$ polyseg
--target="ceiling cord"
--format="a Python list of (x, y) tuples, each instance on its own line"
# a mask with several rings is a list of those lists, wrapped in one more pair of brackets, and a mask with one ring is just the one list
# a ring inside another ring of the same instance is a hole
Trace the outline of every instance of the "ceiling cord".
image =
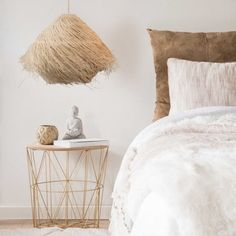
[(68, 14), (70, 14), (70, 0), (68, 0)]

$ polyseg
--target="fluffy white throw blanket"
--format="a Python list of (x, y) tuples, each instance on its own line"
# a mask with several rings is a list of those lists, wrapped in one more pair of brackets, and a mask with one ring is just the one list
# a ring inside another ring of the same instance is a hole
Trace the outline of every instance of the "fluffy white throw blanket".
[(236, 108), (212, 108), (187, 113), (179, 117), (169, 117), (153, 124), (143, 131), (134, 141), (129, 148), (124, 158), (116, 183), (113, 195), (114, 200), (112, 214), (112, 223), (110, 227), (113, 236), (124, 236), (128, 235), (137, 236), (236, 236)]

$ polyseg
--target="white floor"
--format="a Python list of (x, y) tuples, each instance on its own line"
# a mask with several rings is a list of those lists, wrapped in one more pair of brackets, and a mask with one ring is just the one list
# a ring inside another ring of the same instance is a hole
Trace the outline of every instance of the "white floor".
[(19, 229), (12, 229), (6, 230), (4, 229), (0, 230), (0, 236), (109, 236), (109, 234), (107, 230), (105, 229), (87, 229), (73, 228), (69, 228), (64, 230), (59, 228), (53, 227), (54, 228), (49, 228), (37, 229), (33, 228)]

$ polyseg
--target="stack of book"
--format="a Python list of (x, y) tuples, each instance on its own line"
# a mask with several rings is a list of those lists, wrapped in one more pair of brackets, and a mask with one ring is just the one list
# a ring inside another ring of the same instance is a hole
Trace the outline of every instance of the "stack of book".
[(68, 148), (79, 147), (99, 146), (105, 146), (109, 145), (109, 141), (105, 139), (74, 139), (70, 140), (58, 140), (54, 141), (54, 145), (60, 147)]

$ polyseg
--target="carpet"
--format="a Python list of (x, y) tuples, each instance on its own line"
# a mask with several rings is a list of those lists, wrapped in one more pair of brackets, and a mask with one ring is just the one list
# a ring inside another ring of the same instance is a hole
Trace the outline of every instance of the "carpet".
[(34, 228), (14, 229), (8, 229), (10, 230), (4, 229), (0, 230), (0, 236), (109, 236), (108, 230), (102, 229), (86, 229), (74, 228), (62, 229), (55, 227), (51, 227), (53, 228), (44, 228), (40, 229)]

